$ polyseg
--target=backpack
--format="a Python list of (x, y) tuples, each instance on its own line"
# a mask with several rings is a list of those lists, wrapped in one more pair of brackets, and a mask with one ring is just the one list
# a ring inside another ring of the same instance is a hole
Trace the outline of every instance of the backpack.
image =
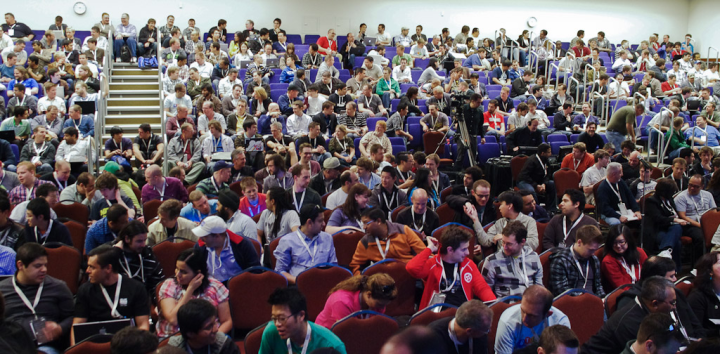
[(123, 44), (120, 49), (120, 58), (122, 62), (131, 62), (132, 56), (132, 54), (130, 48), (127, 44)]
[(158, 68), (158, 62), (156, 57), (149, 57), (151, 58), (143, 57), (139, 57), (138, 60), (138, 68), (143, 69)]

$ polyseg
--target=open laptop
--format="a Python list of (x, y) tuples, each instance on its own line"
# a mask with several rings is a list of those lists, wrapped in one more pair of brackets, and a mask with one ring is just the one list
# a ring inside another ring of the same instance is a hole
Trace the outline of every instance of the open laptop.
[(366, 46), (375, 46), (377, 39), (374, 37), (365, 37), (363, 40), (363, 44)]
[(266, 58), (266, 66), (268, 67), (275, 68), (279, 67), (279, 58), (271, 58), (273, 59), (268, 58), (267, 60)]
[(383, 56), (379, 55), (368, 55), (368, 56), (373, 58), (374, 62), (373, 63), (378, 65), (382, 65), (381, 64), (385, 58)]
[(64, 32), (61, 30), (54, 30), (52, 31), (55, 37), (58, 42), (59, 47), (60, 46), (63, 39), (64, 40), (66, 38)]
[(231, 156), (231, 152), (217, 152), (212, 154), (212, 160), (215, 161), (219, 161), (221, 160), (226, 161), (230, 161), (232, 160)]
[(227, 43), (222, 42), (218, 43), (220, 44), (220, 50), (224, 51), (224, 52), (228, 53), (228, 49), (229, 47)]
[(115, 320), (82, 323), (73, 325), (73, 329), (76, 342), (80, 342), (96, 334), (114, 334), (124, 328), (132, 325), (132, 319), (117, 319)]
[(82, 111), (82, 115), (90, 115), (90, 114), (94, 115), (96, 110), (95, 103), (95, 101), (75, 101), (75, 104), (79, 105), (81, 107)]
[(250, 60), (241, 60), (239, 64), (239, 66), (242, 70), (242, 68), (246, 68), (254, 61)]
[(246, 151), (249, 152), (257, 152), (264, 151), (265, 148), (263, 139), (261, 138), (251, 138), (246, 140)]

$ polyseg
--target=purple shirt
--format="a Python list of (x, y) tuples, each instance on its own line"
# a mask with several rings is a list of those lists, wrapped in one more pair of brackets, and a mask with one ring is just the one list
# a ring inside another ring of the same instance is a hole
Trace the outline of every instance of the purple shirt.
[(353, 227), (360, 228), (361, 221), (356, 219), (351, 218), (345, 215), (341, 207), (339, 207), (332, 212), (331, 216), (328, 221), (327, 225), (330, 226), (341, 227), (348, 226)]
[(175, 199), (184, 203), (188, 201), (188, 193), (181, 180), (173, 177), (165, 177), (164, 191), (162, 186), (159, 190), (149, 184), (145, 184), (142, 189), (141, 200), (142, 198), (142, 204), (152, 200), (157, 200), (164, 201), (170, 199)]
[(573, 125), (577, 125), (581, 127), (587, 123), (591, 121), (595, 122), (596, 125), (600, 123), (597, 117), (591, 115), (587, 118), (583, 113), (576, 115), (573, 119)]

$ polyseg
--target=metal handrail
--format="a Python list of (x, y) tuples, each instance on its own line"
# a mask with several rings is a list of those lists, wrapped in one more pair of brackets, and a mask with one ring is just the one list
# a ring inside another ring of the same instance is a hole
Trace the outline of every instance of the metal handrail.
[[(694, 149), (695, 145), (695, 132), (698, 128), (697, 126), (693, 126), (692, 131), (692, 138), (691, 149)], [(709, 138), (709, 136), (705, 130), (700, 130), (705, 136), (707, 142)]]
[[(579, 102), (580, 84), (578, 80), (572, 76), (568, 76), (567, 80), (572, 81), (574, 81), (576, 85), (575, 100), (575, 104), (576, 106)], [(569, 87), (571, 85), (568, 85), (568, 89)]]
[(596, 98), (601, 100), (602, 108), (600, 116), (600, 121), (603, 125), (606, 121), (605, 102), (606, 102), (604, 96), (597, 92), (593, 92), (591, 98), (592, 96), (591, 102), (591, 106), (594, 106), (594, 102)]
[(706, 67), (710, 68), (709, 67), (709, 62), (711, 50), (714, 50), (716, 53), (716, 63), (718, 63), (720, 59), (720, 50), (711, 46), (709, 46), (708, 49), (708, 53), (706, 59)]
[(168, 176), (168, 164), (163, 162), (167, 159), (167, 155), (168, 146), (165, 122), (166, 120), (163, 101), (164, 101), (163, 92), (163, 84), (162, 79), (163, 75), (162, 68), (162, 62), (160, 53), (161, 45), (160, 35), (160, 31), (157, 31), (156, 49), (156, 57), (158, 65), (158, 82), (159, 88), (158, 92), (159, 104), (159, 110), (161, 125), (160, 129), (163, 140), (163, 155), (161, 159), (159, 159), (164, 176)]
[[(514, 48), (513, 44), (517, 45), (518, 50), (520, 48), (520, 44), (517, 41), (510, 39), (511, 44), (510, 47), (510, 53), (509, 55), (511, 62), (514, 58)], [(518, 51), (518, 56), (517, 60), (519, 61), (519, 58), (520, 56)]]
[[(557, 88), (559, 83), (558, 76), (559, 71), (560, 73), (559, 66), (553, 63), (551, 63), (550, 66), (555, 68), (556, 70), (555, 85), (554, 89), (557, 93)], [(545, 77), (548, 78), (548, 81), (551, 79), (547, 76)]]
[[(657, 131), (659, 136), (658, 138), (658, 142), (656, 152), (656, 167), (659, 167), (664, 157), (664, 153), (663, 146), (665, 145), (664, 140), (665, 142), (665, 137), (662, 131), (652, 126), (647, 126), (652, 130)], [(648, 150), (648, 159), (652, 156)]]
[[(588, 77), (587, 70), (588, 68), (593, 71), (593, 82), (597, 71), (596, 70), (593, 66), (589, 64), (585, 64), (585, 69), (583, 73), (583, 77), (584, 81), (583, 84), (586, 89), (587, 89), (587, 75)], [(587, 95), (583, 95), (583, 103), (588, 101), (589, 97)]]
[(534, 76), (536, 80), (538, 76), (539, 64), (539, 56), (536, 51), (530, 49), (529, 54), (528, 62), (529, 64), (529, 70), (533, 72), (533, 64), (532, 57), (535, 56), (535, 63)]
[(102, 145), (102, 138), (105, 131), (105, 127), (108, 110), (107, 100), (109, 95), (109, 86), (110, 78), (114, 65), (114, 40), (112, 29), (107, 35), (108, 43), (103, 60), (103, 71), (104, 75), (100, 77), (101, 85), (101, 91), (98, 96), (94, 123), (95, 131), (94, 138), (89, 143), (88, 151), (95, 151), (96, 158), (92, 158), (92, 153), (89, 153), (88, 162), (88, 172), (92, 174), (95, 169), (99, 171), (100, 163), (99, 158), (100, 154), (99, 150)]

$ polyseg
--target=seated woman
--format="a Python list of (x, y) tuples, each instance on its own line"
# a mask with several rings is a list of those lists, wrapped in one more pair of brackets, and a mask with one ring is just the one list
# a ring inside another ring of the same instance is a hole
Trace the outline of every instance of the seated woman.
[(646, 238), (657, 241), (657, 248), (661, 251), (659, 255), (671, 255), (676, 264), (678, 273), (681, 268), (681, 246), (682, 227), (688, 223), (683, 219), (679, 218), (673, 197), (676, 187), (674, 181), (670, 179), (659, 179), (653, 196), (645, 200), (645, 216), (642, 221), (646, 223), (644, 229)]
[(720, 337), (720, 325), (716, 322), (720, 315), (720, 299), (717, 294), (720, 294), (720, 252), (714, 251), (702, 256), (696, 265), (697, 275), (693, 282), (694, 288), (688, 298), (688, 302), (696, 316), (708, 333), (708, 337), (715, 338)]
[[(299, 216), (290, 202), (286, 190), (277, 186), (269, 189), (266, 195), (266, 203), (267, 209), (263, 211), (257, 224), (258, 232), (258, 239), (266, 245), (275, 239), (291, 232), (297, 231), (301, 225)], [(278, 215), (280, 216), (278, 221)]]
[(346, 200), (344, 204), (333, 211), (324, 231), (332, 235), (340, 231), (351, 230), (364, 232), (364, 225), (361, 220), (361, 215), (368, 206), (368, 201), (372, 194), (371, 190), (363, 184), (359, 183), (351, 187)]
[(408, 109), (409, 111), (408, 115), (413, 116), (424, 116), (424, 112), (423, 112), (417, 107), (418, 103), (418, 88), (414, 86), (409, 88), (405, 95), (401, 96), (398, 106), (402, 105), (404, 103), (408, 105)]
[(430, 177), (430, 170), (426, 168), (419, 168), (417, 171), (413, 182), (409, 189), (408, 196), (408, 203), (412, 205), (411, 197), (415, 189), (419, 188), (423, 189), (427, 192), (428, 198), (428, 207), (433, 211), (440, 205), (439, 201), (439, 197), (437, 193), (433, 187)]
[(648, 257), (642, 248), (637, 248), (631, 235), (631, 230), (623, 224), (612, 226), (609, 232), (605, 243), (604, 254), (601, 265), (601, 274), (603, 278), (603, 285), (607, 287), (607, 292), (617, 288), (625, 284), (633, 284), (637, 282), (640, 277), (641, 268)]
[(362, 275), (352, 277), (337, 284), (330, 292), (331, 293), (322, 311), (317, 317), (315, 323), (327, 328), (331, 328), (336, 322), (357, 311), (364, 310), (372, 310), (383, 314), (387, 305), (397, 297), (397, 290), (394, 279), (390, 275), (383, 273), (378, 273), (370, 276)]
[(288, 43), (287, 46), (286, 51), (283, 56), (279, 57), (281, 58), (280, 63), (280, 69), (284, 69), (287, 64), (286, 59), (291, 57), (294, 62), (300, 62), (301, 60), (295, 52), (295, 45), (292, 43)]
[(228, 289), (220, 282), (208, 275), (206, 259), (202, 257), (200, 252), (195, 249), (188, 249), (180, 253), (176, 261), (175, 277), (166, 279), (161, 285), (158, 294), (159, 314), (160, 318), (156, 327), (157, 335), (161, 339), (172, 335), (178, 331), (177, 315), (178, 309), (192, 299), (203, 299), (214, 305), (218, 309), (219, 331), (228, 334), (233, 327), (228, 300), (229, 296)]

